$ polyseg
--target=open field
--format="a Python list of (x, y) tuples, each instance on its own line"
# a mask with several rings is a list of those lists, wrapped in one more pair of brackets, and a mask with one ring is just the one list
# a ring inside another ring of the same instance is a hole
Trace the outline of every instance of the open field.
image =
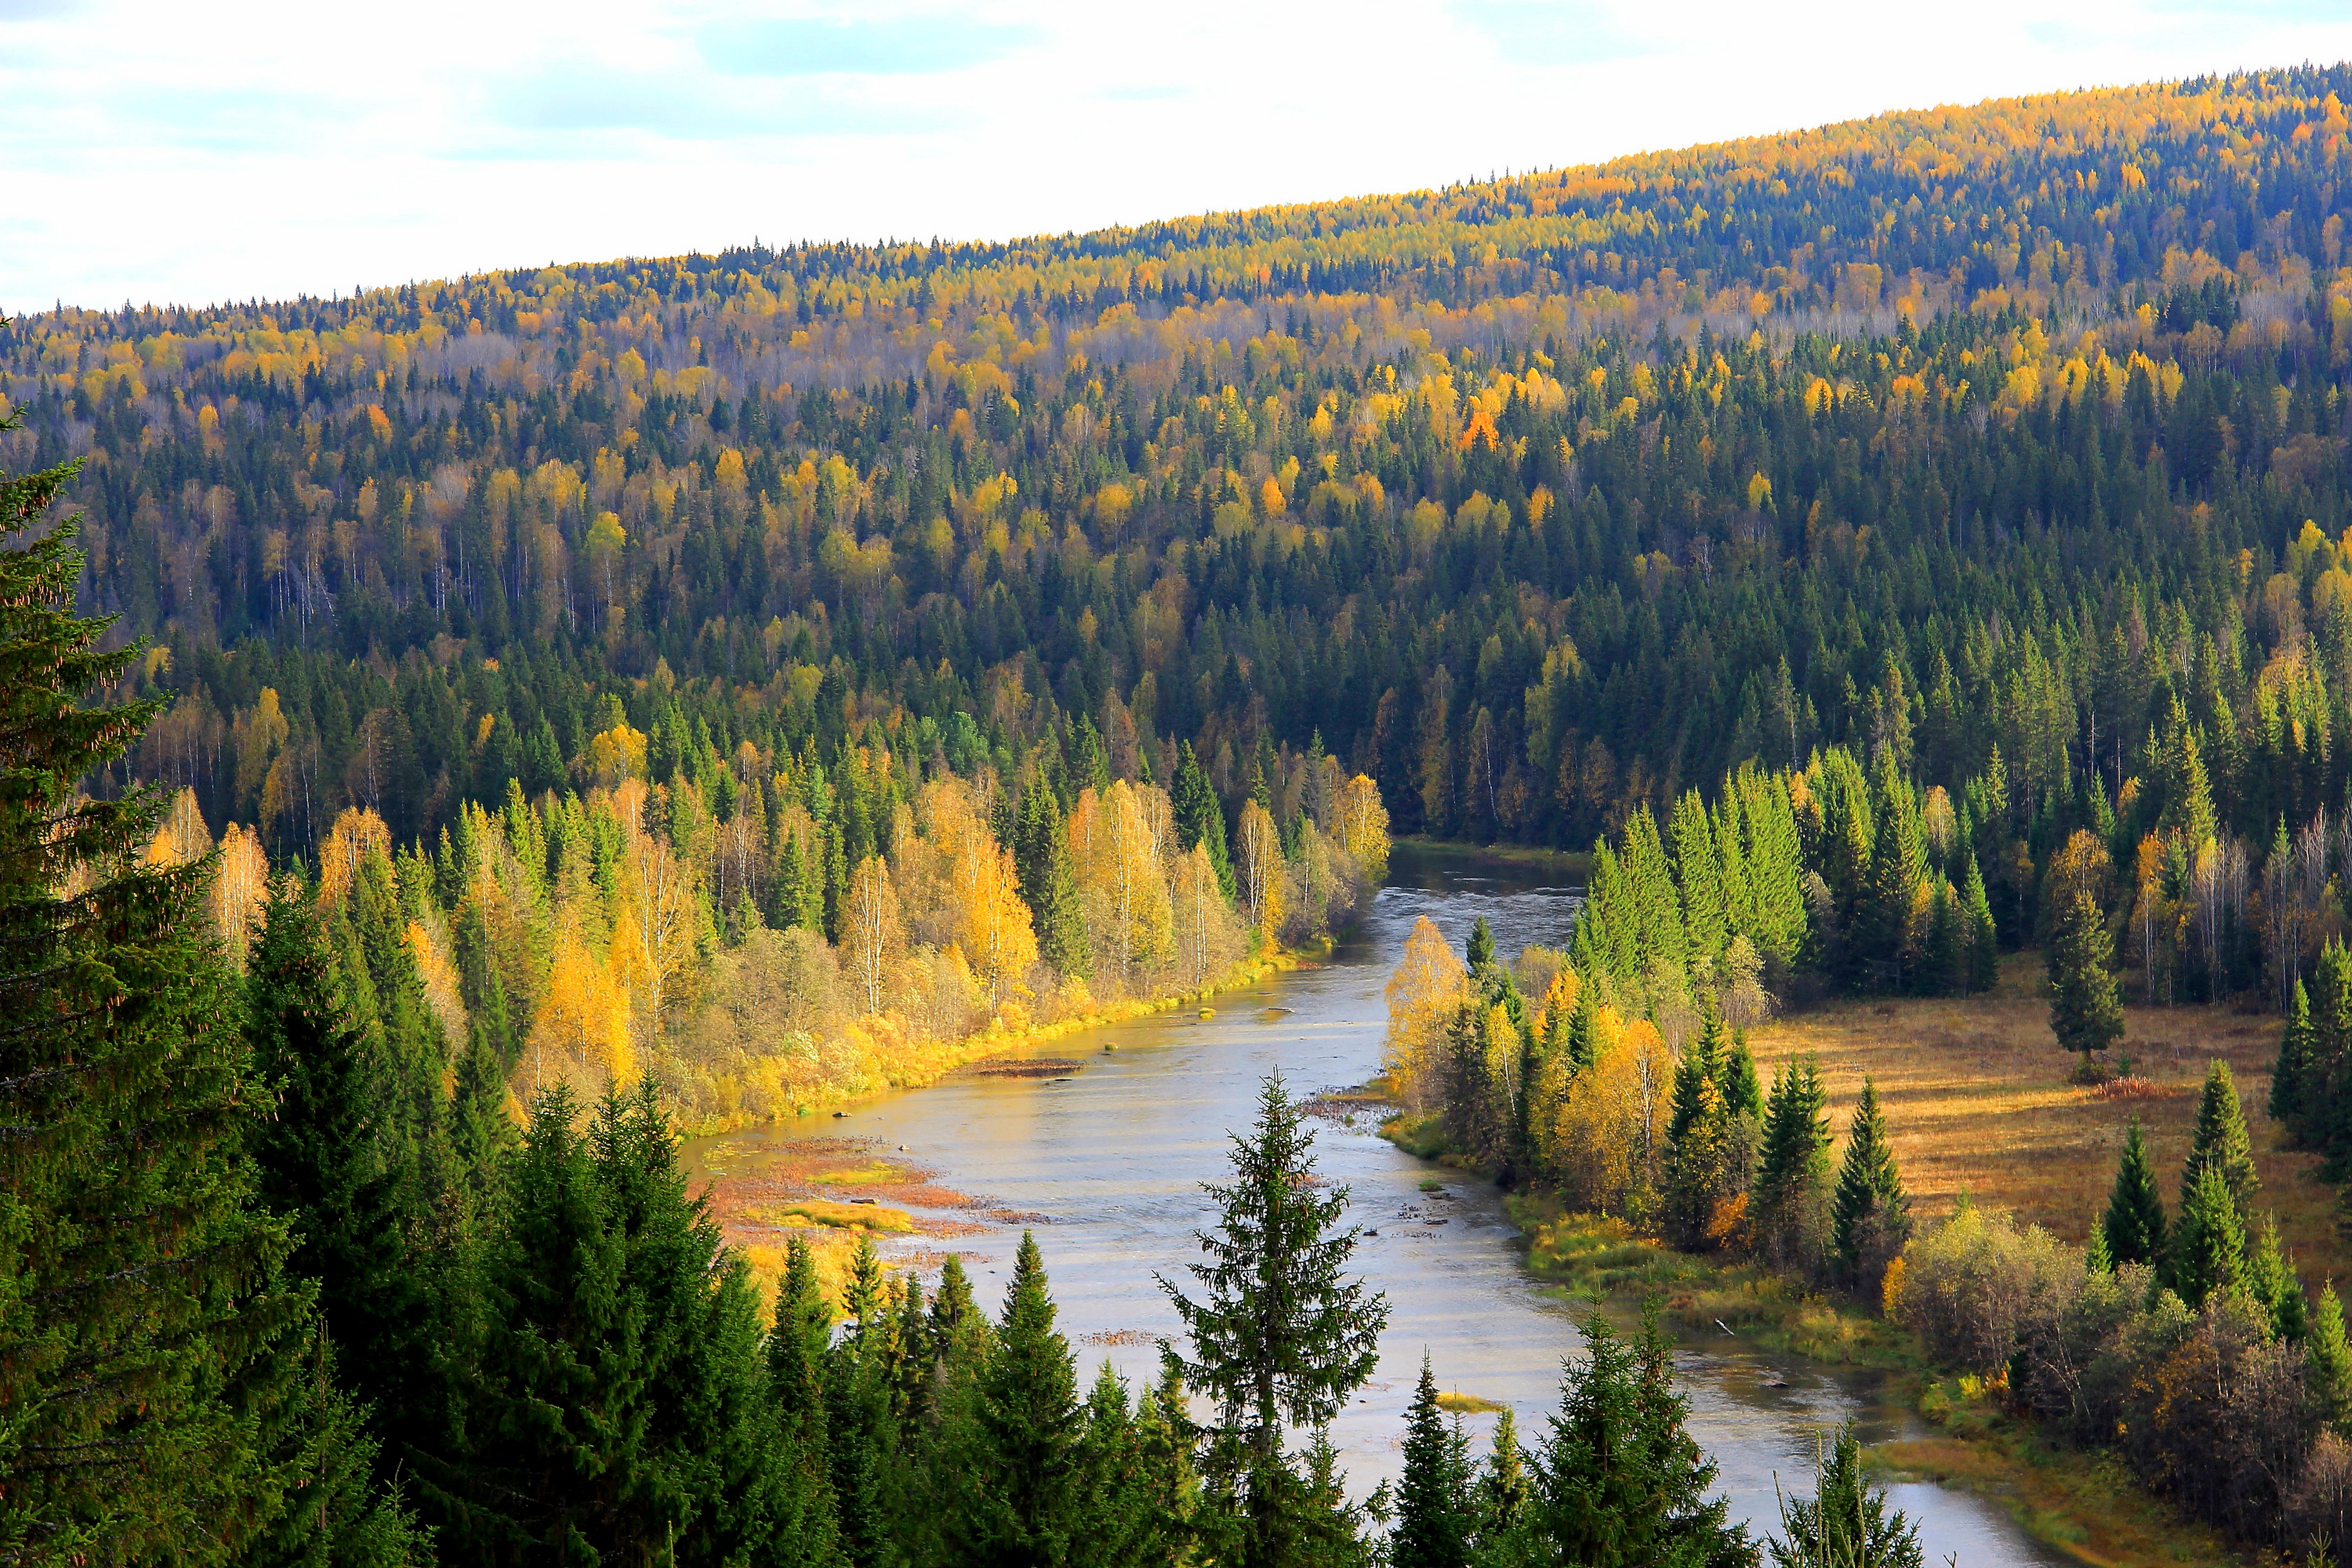
[(1800, 1012), (1752, 1031), (1749, 1041), (1766, 1082), (1777, 1064), (1810, 1052), (1817, 1056), (1831, 1094), (1832, 1129), (1841, 1142), (1865, 1074), (1878, 1084), (1916, 1216), (1948, 1215), (1963, 1191), (2079, 1244), (2105, 1205), (2127, 1123), (2136, 1115), (2146, 1128), (2167, 1203), (2173, 1204), (2207, 1063), (2217, 1058), (2230, 1063), (2246, 1113), (2263, 1184), (2255, 1207), (2276, 1212), (2284, 1244), (2306, 1280), (2352, 1277), (2352, 1254), (2334, 1226), (2335, 1194), (2313, 1174), (2318, 1156), (2283, 1150), (2264, 1108), (2281, 1020), (2209, 1006), (2158, 1008), (2126, 1005), (2127, 1033), (2123, 1047), (2138, 1082), (2124, 1096), (2066, 1082), (2074, 1063), (2051, 1035), (2039, 955), (2026, 952), (2005, 961), (1994, 995), (1946, 1000), (1838, 1001)]

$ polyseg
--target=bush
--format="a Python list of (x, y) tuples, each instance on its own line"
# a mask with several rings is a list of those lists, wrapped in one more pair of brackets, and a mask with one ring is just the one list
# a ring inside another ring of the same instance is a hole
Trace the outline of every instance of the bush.
[(2009, 1216), (1965, 1205), (1949, 1222), (1906, 1245), (1898, 1290), (1889, 1303), (1896, 1321), (1918, 1331), (1930, 1356), (1938, 1363), (1994, 1377), (2007, 1371), (2029, 1337), (2049, 1338), (2082, 1291), (2085, 1277), (2084, 1256), (2035, 1226), (2020, 1230)]

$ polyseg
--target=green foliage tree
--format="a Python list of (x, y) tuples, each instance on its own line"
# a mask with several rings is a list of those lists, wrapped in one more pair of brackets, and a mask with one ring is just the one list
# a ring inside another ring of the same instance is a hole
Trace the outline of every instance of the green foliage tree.
[(1775, 1568), (1920, 1568), (1924, 1558), (1916, 1524), (1900, 1510), (1889, 1511), (1885, 1488), (1871, 1483), (1863, 1469), (1860, 1444), (1850, 1421), (1839, 1433), (1825, 1455), (1817, 1457), (1815, 1495), (1810, 1499), (1788, 1498), (1781, 1500), (1781, 1531), (1766, 1543)]
[(1907, 1202), (1874, 1082), (1867, 1078), (1851, 1124), (1832, 1203), (1831, 1237), (1833, 1253), (1843, 1278), (1865, 1291), (1874, 1291), (1885, 1266), (1898, 1252), (1909, 1228)]
[(1062, 806), (1050, 790), (1034, 787), (1024, 794), (1014, 856), (1021, 895), (1033, 913), (1041, 957), (1066, 973), (1087, 973), (1091, 964)]
[(1686, 1402), (1673, 1391), (1670, 1349), (1653, 1310), (1639, 1339), (1628, 1344), (1597, 1310), (1584, 1323), (1586, 1360), (1565, 1369), (1560, 1402), (1533, 1461), (1528, 1498), (1518, 1523), (1502, 1544), (1503, 1561), (1571, 1563), (1596, 1568), (1730, 1568), (1753, 1562), (1754, 1549), (1744, 1528), (1729, 1522), (1727, 1500), (1706, 1496), (1717, 1469), (1685, 1432)]
[(1448, 1424), (1442, 1410), (1429, 1358), (1425, 1354), (1415, 1394), (1407, 1414), (1402, 1473), (1396, 1498), (1396, 1522), (1388, 1546), (1391, 1568), (1469, 1568), (1478, 1521), (1466, 1455), (1461, 1433)]
[(2326, 1282), (2312, 1310), (2305, 1341), (2307, 1372), (2306, 1381), (2319, 1421), (2342, 1436), (2352, 1420), (2352, 1343), (2347, 1342), (2342, 1304), (2330, 1281)]
[(71, 465), (0, 479), (0, 1118), (11, 1131), (0, 1166), (0, 1555), (28, 1564), (160, 1559), (217, 1561), (236, 1547), (239, 1521), (270, 1518), (293, 1478), (269, 1466), (223, 1386), (306, 1319), (303, 1298), (273, 1279), (289, 1244), (287, 1224), (255, 1206), (239, 1145), (257, 1106), (230, 984), (203, 924), (203, 863), (163, 869), (139, 859), (163, 813), (155, 795), (81, 799), (81, 781), (123, 756), (163, 704), (99, 702), (142, 650), (102, 647), (109, 624), (71, 613), (83, 563), (73, 518), (44, 529)]
[[(1080, 1444), (1091, 1427), (1099, 1440), (1108, 1411), (1090, 1415), (1077, 1403), (1073, 1361), (1066, 1342), (1054, 1327), (1055, 1310), (1034, 1236), (1025, 1231), (991, 1353), (978, 1378), (974, 1442), (961, 1468), (957, 1544), (958, 1560), (977, 1563), (1053, 1564), (1069, 1560), (1082, 1523), (1078, 1483), (1084, 1475)], [(1124, 1461), (1106, 1453), (1097, 1457), (1114, 1469)]]
[(2195, 1183), (2185, 1194), (2172, 1241), (2169, 1284), (2191, 1309), (2201, 1306), (2209, 1296), (2242, 1284), (2245, 1275), (2245, 1236), (2238, 1206), (2219, 1163), (2210, 1163), (2201, 1167)]
[(2182, 1181), (2183, 1203), (2208, 1166), (2218, 1168), (2243, 1224), (2251, 1215), (2251, 1202), (2260, 1184), (2251, 1152), (2251, 1140), (2228, 1063), (2217, 1058), (2210, 1063), (2202, 1088), (2189, 1152), (2184, 1163)]
[(1760, 1252), (1785, 1266), (1817, 1267), (1827, 1245), (1832, 1142), (1826, 1113), (1827, 1096), (1815, 1061), (1810, 1058), (1777, 1068), (1767, 1105), (1757, 1173), (1752, 1191), (1750, 1225)]
[(1238, 1483), (1242, 1533), (1237, 1560), (1255, 1565), (1280, 1563), (1313, 1516), (1312, 1493), (1286, 1465), (1281, 1446), (1286, 1425), (1319, 1428), (1334, 1418), (1377, 1367), (1377, 1339), (1389, 1315), (1385, 1298), (1346, 1272), (1360, 1233), (1339, 1227), (1349, 1196), (1345, 1185), (1323, 1191), (1313, 1178), (1312, 1135), (1277, 1073), (1262, 1085), (1257, 1121), (1249, 1135), (1234, 1134), (1234, 1180), (1205, 1186), (1220, 1209), (1217, 1226), (1196, 1236), (1208, 1261), (1187, 1266), (1202, 1292), (1197, 1300), (1164, 1279), (1160, 1279), (1191, 1340), (1192, 1354), (1178, 1361), (1182, 1378), (1215, 1401), (1224, 1444), (1223, 1461)]
[(2098, 904), (2085, 893), (2077, 893), (2059, 910), (2046, 957), (2051, 995), (2051, 1025), (2062, 1048), (2081, 1054), (2087, 1064), (2091, 1054), (2106, 1049), (2124, 1036), (2123, 1014), (2112, 971), (2112, 947)]
[(2297, 1122), (2304, 1110), (2305, 1077), (2313, 1058), (2313, 1024), (2307, 989), (2299, 978), (2291, 988), (2288, 1014), (2282, 1029), (2278, 1053), (2273, 1064), (2268, 1100), (2268, 1113), (2273, 1121), (2291, 1128)]
[(2110, 1266), (2117, 1267), (2137, 1263), (2158, 1264), (2167, 1257), (2167, 1219), (2141, 1127), (2136, 1117), (2130, 1123), (2106, 1210), (2099, 1228)]

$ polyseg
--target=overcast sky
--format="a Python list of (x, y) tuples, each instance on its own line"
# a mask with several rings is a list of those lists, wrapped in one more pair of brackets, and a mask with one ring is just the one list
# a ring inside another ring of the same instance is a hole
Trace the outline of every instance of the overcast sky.
[(1934, 5), (1699, 0), (1183, 1), (1146, 6), (1080, 0), (819, 5), (741, 0), (410, 0), (386, 7), (249, 0), (0, 0), (0, 309), (318, 294), (486, 268), (707, 250), (759, 238), (1006, 237), (1267, 203), (1399, 189), (1988, 96), (2352, 56), (2352, 0), (1994, 0)]

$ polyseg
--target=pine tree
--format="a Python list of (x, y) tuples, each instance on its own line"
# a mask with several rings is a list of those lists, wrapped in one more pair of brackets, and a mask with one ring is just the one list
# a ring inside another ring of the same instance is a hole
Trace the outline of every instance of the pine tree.
[(1055, 1310), (1034, 1234), (1024, 1232), (991, 1356), (979, 1374), (973, 1446), (967, 1458), (959, 1519), (953, 1530), (960, 1560), (979, 1563), (1052, 1564), (1066, 1560), (1080, 1521), (1077, 1510), (1078, 1446), (1085, 1421), (1076, 1395), (1074, 1366), (1066, 1342), (1054, 1328)]
[(285, 1478), (269, 1472), (221, 1388), (305, 1319), (300, 1293), (272, 1288), (272, 1272), (289, 1247), (288, 1226), (254, 1207), (238, 1147), (262, 1097), (248, 1082), (229, 977), (212, 952), (202, 904), (208, 866), (147, 867), (140, 855), (166, 815), (165, 801), (147, 791), (112, 801), (79, 798), (84, 779), (118, 763), (162, 708), (160, 700), (86, 707), (141, 657), (144, 644), (100, 651), (110, 621), (76, 618), (78, 516), (42, 529), (74, 464), (0, 480), (0, 1121), (11, 1130), (0, 1164), (0, 1556), (28, 1563), (217, 1557), (236, 1520), (268, 1516)]
[(2292, 987), (2288, 1011), (2273, 1071), (2268, 1100), (2268, 1113), (2273, 1121), (2291, 1129), (2298, 1124), (2304, 1109), (2304, 1078), (2313, 1056), (2313, 1023), (2307, 989), (2299, 978)]
[(2190, 1148), (2182, 1173), (2183, 1204), (2208, 1165), (2218, 1166), (2242, 1225), (2251, 1214), (2251, 1201), (2261, 1185), (2251, 1153), (2251, 1140), (2228, 1063), (2218, 1058), (2210, 1063), (2201, 1095)]
[(1832, 1247), (1844, 1277), (1866, 1293), (1873, 1293), (1887, 1262), (1896, 1256), (1908, 1231), (1907, 1203), (1874, 1086), (1867, 1078), (1851, 1124), (1832, 1210)]
[(804, 1560), (817, 1564), (833, 1562), (835, 1551), (835, 1500), (831, 1481), (824, 1377), (832, 1314), (818, 1278), (814, 1255), (805, 1237), (796, 1234), (788, 1239), (786, 1270), (776, 1295), (773, 1324), (766, 1342), (767, 1375), (778, 1428), (780, 1469), (803, 1501), (805, 1512)]
[(1811, 1264), (1818, 1259), (1825, 1240), (1824, 1210), (1830, 1184), (1831, 1139), (1826, 1114), (1826, 1093), (1815, 1062), (1810, 1058), (1777, 1069), (1766, 1110), (1758, 1172), (1752, 1191), (1751, 1225), (1764, 1255), (1784, 1265)]
[(1457, 1433), (1450, 1428), (1440, 1407), (1430, 1360), (1425, 1353), (1415, 1394), (1406, 1415), (1402, 1474), (1397, 1493), (1397, 1520), (1390, 1543), (1391, 1568), (1468, 1568), (1475, 1523), (1473, 1497)]
[(1964, 937), (1965, 993), (1978, 995), (1990, 992), (1998, 984), (1998, 932), (1979, 865), (1973, 854), (1969, 858), (1961, 895), (1961, 921)]
[(1775, 1568), (1922, 1568), (1923, 1555), (1916, 1525), (1899, 1510), (1888, 1513), (1886, 1489), (1869, 1481), (1863, 1468), (1859, 1441), (1850, 1420), (1823, 1457), (1817, 1459), (1817, 1487), (1812, 1499), (1785, 1499), (1781, 1504), (1782, 1532), (1767, 1542)]
[(2210, 1295), (2241, 1284), (2245, 1273), (2245, 1239), (2241, 1215), (2219, 1163), (2208, 1163), (2201, 1168), (2195, 1184), (2185, 1195), (2172, 1240), (2170, 1286), (2191, 1309), (2200, 1307)]
[(2112, 1267), (2137, 1264), (2159, 1264), (2167, 1256), (2167, 1219), (2140, 1124), (2135, 1118), (2128, 1127), (2124, 1149), (2100, 1232)]
[(2341, 1302), (2330, 1280), (2325, 1283), (2312, 1310), (2305, 1341), (2307, 1372), (2306, 1380), (2319, 1419), (2342, 1436), (2352, 1427), (2352, 1343), (2348, 1343)]
[(1496, 963), (1496, 952), (1491, 930), (1485, 917), (1481, 915), (1476, 918), (1465, 949), (1466, 965), (1475, 980), (1483, 980)]
[(1727, 1501), (1706, 1496), (1717, 1471), (1685, 1429), (1686, 1404), (1673, 1389), (1670, 1348), (1652, 1312), (1640, 1340), (1627, 1344), (1597, 1310), (1584, 1325), (1586, 1360), (1566, 1369), (1559, 1404), (1535, 1459), (1527, 1506), (1501, 1552), (1502, 1560), (1579, 1564), (1580, 1568), (1651, 1568), (1654, 1563), (1723, 1568), (1754, 1562), (1745, 1529), (1729, 1523)]
[(1267, 1568), (1283, 1560), (1300, 1519), (1292, 1511), (1300, 1489), (1280, 1454), (1285, 1424), (1318, 1428), (1332, 1421), (1378, 1365), (1377, 1341), (1389, 1311), (1384, 1297), (1345, 1275), (1360, 1233), (1338, 1228), (1349, 1197), (1346, 1186), (1321, 1190), (1315, 1182), (1310, 1134), (1277, 1073), (1262, 1086), (1258, 1121), (1249, 1136), (1234, 1135), (1234, 1179), (1207, 1186), (1222, 1215), (1216, 1228), (1195, 1235), (1209, 1261), (1187, 1266), (1203, 1290), (1198, 1301), (1160, 1278), (1189, 1335), (1193, 1353), (1179, 1362), (1183, 1379), (1214, 1400), (1242, 1500), (1240, 1562)]
[(2112, 946), (2099, 908), (2087, 893), (2076, 893), (2059, 911), (2046, 960), (2052, 996), (2051, 1025), (2062, 1048), (2082, 1054), (2086, 1065), (2092, 1053), (2105, 1050), (2124, 1035), (2124, 1018), (2112, 971)]

